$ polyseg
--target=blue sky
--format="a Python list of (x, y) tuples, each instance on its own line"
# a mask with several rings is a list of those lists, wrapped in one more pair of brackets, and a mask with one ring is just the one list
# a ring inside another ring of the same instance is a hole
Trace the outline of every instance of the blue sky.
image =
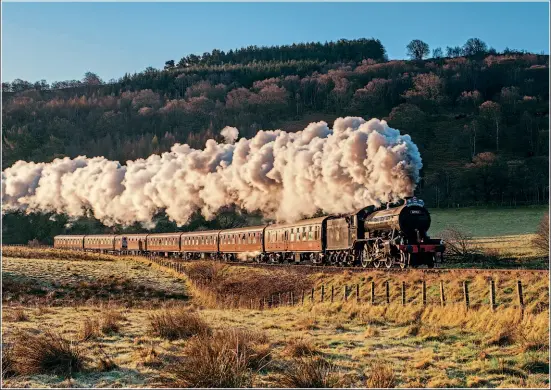
[(374, 37), (380, 39), (386, 48), (390, 59), (405, 58), (405, 47), (411, 39), (425, 40), (432, 48), (461, 45), (470, 37), (479, 37), (499, 51), (507, 47), (549, 54), (549, 3), (246, 3), (3, 3), (2, 22), (2, 79), (9, 82), (18, 77), (30, 81), (45, 79), (49, 82), (70, 79), (81, 79), (86, 71), (93, 71), (105, 80), (144, 70), (149, 65), (160, 69), (166, 60), (173, 59), (177, 62), (182, 56), (192, 53), (198, 54), (217, 48), (224, 50), (251, 45), (289, 44), (295, 42), (336, 40), (342, 38)]

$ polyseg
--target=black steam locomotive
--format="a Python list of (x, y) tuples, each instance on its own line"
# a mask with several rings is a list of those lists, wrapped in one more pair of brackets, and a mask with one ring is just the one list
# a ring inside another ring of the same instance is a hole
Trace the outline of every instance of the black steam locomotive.
[[(431, 239), (427, 233), (430, 227), (431, 221), (430, 215), (422, 200), (413, 197), (409, 197), (395, 204), (390, 204), (378, 209), (371, 206), (364, 208), (353, 214), (329, 219), (327, 223), (327, 254), (330, 263), (339, 263), (343, 256), (353, 263), (357, 263), (364, 267), (383, 267), (390, 268), (396, 265), (402, 268), (426, 265), (431, 268), (438, 262), (442, 262), (445, 249), (444, 242), (439, 239)], [(334, 251), (330, 249), (340, 246), (339, 250)]]

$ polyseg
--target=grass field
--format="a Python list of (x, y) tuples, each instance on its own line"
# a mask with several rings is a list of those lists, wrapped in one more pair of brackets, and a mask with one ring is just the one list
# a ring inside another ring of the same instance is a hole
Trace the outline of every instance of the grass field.
[(429, 234), (436, 237), (445, 229), (449, 226), (456, 226), (468, 232), (475, 237), (484, 237), (525, 234), (531, 234), (536, 232), (539, 223), (541, 219), (548, 210), (548, 206), (532, 206), (528, 207), (506, 208), (474, 208), (448, 209), (430, 209), (432, 222)]
[[(12, 345), (11, 365), (3, 357), (2, 366), (11, 374), (1, 380), (3, 387), (158, 387), (181, 386), (214, 387), (523, 387), (547, 388), (549, 384), (549, 285), (547, 272), (467, 273), (425, 274), (418, 272), (404, 274), (392, 285), (390, 305), (383, 304), (385, 272), (358, 274), (255, 269), (236, 266), (197, 264), (188, 270), (190, 279), (143, 259), (100, 259), (72, 260), (64, 254), (62, 259), (3, 256), (3, 346)], [(223, 293), (255, 298), (287, 291), (290, 287), (305, 288), (316, 287), (316, 302), (261, 310), (223, 308), (213, 295)], [(44, 343), (46, 332), (52, 330), (73, 343), (65, 346), (83, 362), (69, 373), (51, 372), (51, 366), (40, 364), (45, 357), (39, 351), (53, 346)], [(334, 302), (318, 303), (320, 285), (341, 286), (360, 282), (366, 300), (358, 304), (352, 295), (345, 303), (340, 289)], [(516, 306), (514, 287), (517, 278), (525, 284), (526, 309), (524, 319)], [(472, 307), (467, 312), (460, 302), (460, 281), (466, 278), (471, 281)], [(489, 277), (495, 278), (499, 305), (494, 312), (488, 307), (487, 290)], [(376, 281), (378, 305), (367, 304), (367, 287), (372, 279)], [(419, 305), (419, 283), (424, 277), (428, 286), (428, 306)], [(445, 281), (448, 300), (445, 308), (438, 305), (438, 280)], [(403, 279), (408, 285), (408, 305), (400, 305), (398, 286)]]

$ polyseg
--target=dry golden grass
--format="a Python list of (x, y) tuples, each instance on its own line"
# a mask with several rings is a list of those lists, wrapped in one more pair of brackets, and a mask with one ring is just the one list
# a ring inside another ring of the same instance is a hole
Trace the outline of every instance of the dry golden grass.
[(336, 367), (326, 360), (320, 357), (303, 357), (289, 362), (283, 373), (279, 383), (279, 387), (290, 388), (326, 388), (337, 387), (339, 384), (339, 378)]
[(100, 332), (99, 327), (100, 327), (99, 322), (97, 319), (86, 318), (81, 325), (78, 338), (82, 341), (89, 341), (95, 339), (100, 336)]
[(19, 309), (15, 309), (12, 314), (12, 320), (15, 321), (19, 322), (20, 321), (28, 321), (29, 319), (29, 317), (25, 310), (18, 308)]
[(311, 340), (305, 339), (301, 337), (297, 338), (293, 338), (289, 340), (285, 349), (285, 353), (294, 358), (298, 358), (308, 356), (312, 356), (320, 354), (319, 349), (313, 344)]
[[(8, 341), (21, 330), (35, 334), (54, 328), (66, 340), (81, 340), (77, 347), (87, 359), (86, 370), (64, 381), (62, 375), (16, 375), (3, 380), (3, 387), (165, 387), (179, 383), (239, 384), (255, 387), (278, 387), (289, 366), (298, 361), (324, 359), (333, 367), (327, 375), (322, 362), (316, 372), (315, 365), (294, 376), (310, 386), (320, 382), (334, 386), (358, 387), (373, 386), (418, 387), (433, 386), (548, 387), (549, 352), (548, 283), (546, 273), (499, 273), (490, 271), (429, 273), (415, 271), (390, 275), (380, 271), (356, 274), (345, 271), (338, 273), (287, 271), (316, 285), (315, 300), (312, 304), (307, 293), (305, 305), (285, 306), (262, 310), (242, 308), (226, 309), (201, 303), (210, 290), (202, 284), (188, 290), (184, 278), (155, 264), (149, 266), (146, 259), (138, 259), (139, 263), (126, 263), (117, 260), (94, 265), (82, 261), (9, 259), (7, 271), (11, 280), (30, 278), (35, 285), (50, 287), (53, 283), (71, 286), (71, 297), (81, 294), (91, 285), (112, 275), (132, 281), (129, 288), (136, 290), (138, 285), (157, 286), (152, 295), (135, 294), (131, 305), (115, 296), (104, 301), (72, 301), (66, 298), (56, 298), (59, 306), (43, 306), (33, 301), (12, 303), (14, 298), (4, 302), (4, 335)], [(187, 300), (188, 292), (192, 292), (191, 306), (213, 333), (172, 340), (148, 333), (149, 317), (172, 309), (179, 310)], [(100, 322), (108, 312), (120, 313), (118, 332), (100, 332)], [(520, 278), (524, 283), (526, 307), (524, 318), (515, 304), (515, 282)], [(468, 311), (463, 307), (460, 282), (463, 277), (469, 279), (473, 304)], [(496, 282), (499, 306), (494, 312), (488, 304), (488, 279), (491, 275)], [(354, 291), (347, 302), (342, 302), (342, 285), (360, 283), (361, 301), (356, 303)], [(218, 271), (210, 272), (228, 283), (251, 269), (236, 266), (228, 277)], [(335, 302), (319, 302), (321, 283), (326, 285), (326, 301), (332, 284), (338, 289)], [(429, 303), (426, 307), (419, 304), (420, 282), (424, 276), (427, 283)], [(439, 305), (438, 289), (441, 278), (445, 283), (448, 301), (444, 308)], [(408, 304), (402, 307), (399, 297), (401, 280), (407, 281)], [(391, 280), (391, 305), (383, 304), (384, 280)], [(161, 306), (155, 293), (183, 297)], [(369, 287), (372, 279), (376, 282), (376, 306), (369, 305)], [(28, 321), (11, 321), (17, 309), (26, 312)], [(251, 286), (259, 286), (260, 272), (251, 279)], [(81, 330), (87, 318), (91, 323), (89, 332)], [(372, 369), (378, 362), (393, 370)], [(185, 371), (189, 373), (179, 377), (173, 374)], [(245, 289), (248, 285), (241, 284), (235, 291)]]
[(13, 362), (13, 371), (21, 375), (44, 374), (51, 374), (65, 377), (69, 377), (83, 369), (85, 360), (81, 350), (77, 344), (65, 339), (60, 335), (52, 331), (48, 331), (42, 334), (34, 334), (27, 332), (20, 332), (15, 334), (10, 340), (13, 344), (12, 356)]
[(176, 307), (178, 308), (163, 309), (148, 316), (149, 324), (149, 331), (151, 335), (156, 336), (170, 340), (185, 339), (198, 335), (210, 335), (212, 331), (208, 324), (196, 313), (190, 312), (188, 308), (182, 307)]
[(74, 260), (93, 261), (101, 260), (102, 261), (112, 261), (118, 258), (112, 255), (88, 252), (68, 250), (49, 248), (38, 248), (14, 246), (9, 246), (3, 245), (1, 248), (3, 258), (4, 257), (34, 259)]
[(174, 376), (174, 387), (215, 387), (222, 388), (249, 387), (253, 384), (253, 380), (256, 373), (268, 360), (269, 354), (266, 348), (259, 347), (258, 343), (266, 340), (261, 336), (253, 333), (236, 330), (222, 330), (210, 335), (202, 334), (191, 338), (186, 346), (184, 358), (170, 369)]
[(379, 361), (375, 361), (370, 364), (368, 378), (366, 382), (366, 387), (371, 388), (391, 388), (395, 387), (396, 383), (396, 376), (391, 366), (387, 363)]

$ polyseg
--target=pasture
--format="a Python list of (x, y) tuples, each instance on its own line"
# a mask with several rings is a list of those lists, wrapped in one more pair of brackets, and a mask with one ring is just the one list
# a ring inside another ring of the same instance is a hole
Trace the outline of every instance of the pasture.
[[(30, 249), (16, 257), (3, 256), (3, 344), (11, 348), (7, 359), (2, 362), (4, 370), (3, 387), (314, 387), (528, 387), (547, 388), (549, 384), (549, 349), (548, 272), (497, 272), (488, 270), (464, 275), (456, 273), (427, 276), (429, 304), (420, 306), (418, 284), (424, 274), (419, 271), (405, 273), (392, 286), (390, 304), (382, 304), (385, 279), (392, 275), (380, 271), (363, 274), (308, 272), (301, 270), (263, 269), (207, 263), (186, 264), (186, 276), (144, 259), (106, 257), (72, 259), (65, 252), (56, 259), (54, 250), (47, 258), (36, 259)], [(284, 305), (263, 310), (246, 308), (249, 298), (276, 295), (297, 286), (301, 289), (315, 288), (316, 299), (292, 306)], [(70, 372), (53, 370), (43, 362), (43, 349), (65, 346), (80, 363)], [(341, 289), (334, 301), (319, 302), (319, 287), (359, 283), (365, 299), (358, 303), (353, 297), (344, 302)], [(461, 277), (471, 280), (472, 307), (467, 311), (461, 303), (459, 284)], [(523, 319), (515, 302), (514, 284), (520, 278), (525, 286), (526, 311)], [(488, 307), (487, 283), (490, 276), (496, 280), (499, 305), (494, 312)], [(437, 282), (444, 279), (449, 301), (445, 307), (439, 306)], [(378, 304), (370, 305), (367, 288), (372, 280), (376, 280)], [(400, 280), (408, 284), (408, 304), (400, 304), (398, 287)], [(245, 296), (243, 307), (232, 307), (220, 296)], [(70, 343), (48, 343), (48, 330)]]
[(490, 208), (486, 207), (477, 207), (438, 209), (434, 208), (429, 210), (431, 214), (432, 223), (429, 232), (430, 235), (436, 237), (449, 226), (455, 226), (469, 233), (474, 237), (489, 237), (532, 234), (536, 232), (539, 223), (545, 213), (550, 208), (547, 205), (541, 206)]

